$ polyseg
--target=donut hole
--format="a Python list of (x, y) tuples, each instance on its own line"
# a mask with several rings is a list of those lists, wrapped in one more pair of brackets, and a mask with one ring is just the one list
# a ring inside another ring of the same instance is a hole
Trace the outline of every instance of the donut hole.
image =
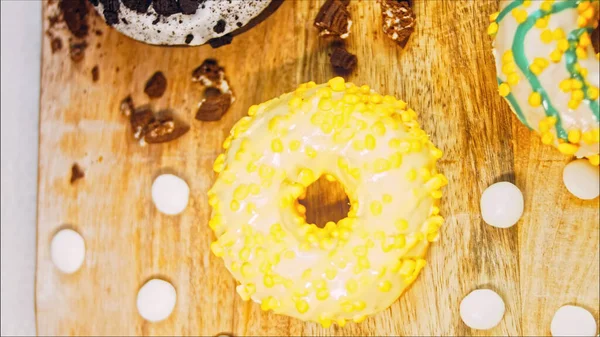
[(306, 223), (313, 224), (320, 228), (324, 228), (327, 222), (336, 222), (347, 217), (350, 207), (349, 199), (342, 184), (334, 177), (330, 175), (322, 175), (320, 178), (307, 187), (304, 199), (299, 199), (298, 202), (306, 208)]

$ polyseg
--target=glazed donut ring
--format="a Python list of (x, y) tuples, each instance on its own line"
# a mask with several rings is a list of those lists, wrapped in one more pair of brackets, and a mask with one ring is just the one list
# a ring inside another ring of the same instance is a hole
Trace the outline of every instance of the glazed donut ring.
[(506, 99), (521, 122), (539, 133), (544, 144), (551, 144), (564, 154), (588, 158), (592, 164), (598, 165), (600, 161), (598, 154), (600, 138), (599, 124), (600, 118), (599, 101), (600, 71), (599, 54), (595, 54), (591, 39), (592, 32), (598, 24), (598, 1), (533, 1), (514, 0), (501, 2), (500, 12), (492, 14), (488, 33), (495, 37), (494, 48), (500, 95)]
[[(424, 255), (430, 241), (434, 241), (444, 220), (439, 214), (438, 205), (446, 178), (436, 170), (435, 164), (442, 154), (431, 142), (416, 120), (416, 113), (400, 100), (375, 93), (367, 86), (358, 87), (337, 76), (326, 84), (305, 83), (293, 92), (259, 105), (250, 107), (248, 114), (235, 125), (222, 146), (227, 150), (216, 159), (213, 169), (220, 174), (208, 194), (214, 213), (209, 223), (218, 239), (210, 246), (215, 255), (223, 258), (226, 266), (240, 284), (236, 290), (245, 301), (251, 299), (261, 304), (261, 308), (305, 320), (319, 322), (326, 327), (335, 322), (342, 327), (348, 320), (361, 321), (368, 315), (384, 310), (393, 303), (414, 280), (425, 264)], [(305, 210), (296, 200), (304, 194), (305, 188), (324, 174), (333, 175), (344, 186), (351, 204), (348, 216), (336, 223), (330, 222), (322, 228), (307, 223), (303, 214)]]

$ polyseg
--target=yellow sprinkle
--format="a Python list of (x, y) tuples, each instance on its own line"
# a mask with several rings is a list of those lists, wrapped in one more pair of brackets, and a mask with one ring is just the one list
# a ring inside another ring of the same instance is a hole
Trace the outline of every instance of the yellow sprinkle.
[(538, 65), (536, 64), (531, 64), (529, 68), (530, 68), (530, 71), (536, 75), (540, 75), (543, 69)]
[(278, 153), (283, 151), (283, 145), (280, 139), (274, 139), (271, 143), (271, 147), (272, 151)]
[(559, 40), (557, 46), (558, 50), (562, 51), (563, 52), (567, 51), (569, 47), (569, 44), (568, 40), (563, 38), (564, 39)]
[(542, 29), (547, 27), (548, 26), (549, 16), (545, 16), (547, 17), (543, 17), (537, 20), (535, 24), (536, 28)]
[(571, 79), (565, 79), (560, 82), (559, 87), (562, 91), (566, 93), (571, 91), (572, 89), (572, 83)]
[(577, 47), (575, 51), (576, 53), (576, 55), (579, 60), (583, 60), (587, 59), (588, 55), (584, 47)]
[(583, 87), (583, 82), (577, 79), (571, 79), (571, 81), (573, 89), (582, 89)]
[(378, 287), (380, 291), (385, 292), (387, 292), (391, 290), (392, 285), (390, 281), (384, 281), (380, 283), (379, 283)]
[(529, 97), (529, 104), (534, 107), (537, 107), (541, 105), (542, 99), (542, 98), (540, 94), (536, 92), (533, 92)]
[(553, 134), (549, 132), (544, 132), (546, 133), (542, 133), (541, 139), (543, 144), (549, 145), (550, 144), (553, 142), (554, 138)]
[(358, 284), (356, 280), (351, 279), (346, 282), (346, 290), (350, 293), (355, 293), (358, 289)]
[(499, 86), (499, 94), (503, 97), (505, 97), (509, 95), (511, 90), (510, 89), (509, 85), (505, 83), (501, 83)]
[(590, 131), (587, 131), (582, 134), (582, 139), (585, 143), (590, 144), (594, 144), (599, 142), (600, 141), (599, 137), (599, 133), (600, 133), (598, 128), (595, 129)]
[(580, 102), (582, 101), (578, 100), (571, 99), (568, 103), (568, 107), (572, 110), (576, 110), (579, 106), (582, 103)]
[(240, 184), (234, 191), (233, 195), (234, 199), (240, 200), (244, 200), (248, 195), (249, 194), (249, 190), (248, 186), (244, 184)]
[(302, 98), (298, 97), (299, 96), (294, 96), (293, 99), (292, 97), (288, 103), (288, 106), (291, 108), (298, 108), (301, 106), (302, 102)]
[(507, 81), (509, 84), (514, 86), (514, 85), (518, 84), (519, 80), (519, 75), (517, 73), (513, 73), (509, 75), (508, 74)]
[(240, 206), (239, 202), (236, 200), (232, 200), (230, 204), (230, 208), (232, 211), (236, 211), (239, 210)]
[(346, 89), (345, 82), (344, 78), (340, 77), (334, 77), (328, 81), (328, 85), (332, 88), (333, 91), (343, 91)]
[(500, 12), (498, 11), (496, 12), (495, 12), (489, 15), (489, 21), (492, 22), (496, 20)]
[(376, 146), (376, 141), (374, 136), (370, 134), (367, 134), (365, 137), (365, 147), (369, 150), (374, 150)]
[(371, 213), (375, 216), (377, 216), (381, 214), (382, 212), (382, 206), (380, 202), (378, 201), (372, 201), (370, 207)]
[(590, 46), (592, 43), (592, 42), (588, 33), (586, 32), (584, 32), (581, 36), (579, 40), (579, 46), (584, 47)]
[(218, 173), (222, 172), (224, 168), (225, 154), (220, 154), (216, 159), (213, 165), (213, 170), (217, 173)]
[(309, 308), (309, 303), (304, 300), (297, 300), (295, 303), (296, 309), (297, 309), (299, 313), (305, 313), (307, 312)]
[(589, 87), (587, 91), (588, 98), (591, 100), (597, 100), (599, 96), (599, 89), (595, 87)]
[(333, 105), (331, 99), (327, 98), (321, 98), (318, 104), (318, 108), (324, 111), (328, 111), (332, 109), (333, 107)]
[(540, 36), (542, 42), (547, 44), (552, 42), (553, 40), (553, 35), (551, 30), (547, 29), (543, 30)]
[(382, 198), (383, 202), (386, 203), (391, 203), (393, 199), (391, 195), (389, 194), (384, 194)]
[(552, 6), (551, 2), (546, 2), (546, 1), (542, 3), (540, 7), (542, 11), (549, 12), (552, 10)]
[(505, 51), (502, 57), (502, 62), (505, 63), (512, 62), (514, 61), (513, 54), (511, 49), (509, 49)]
[(497, 22), (492, 22), (488, 27), (487, 31), (488, 35), (495, 35), (497, 32), (499, 27)]
[(531, 0), (524, 0), (522, 4), (523, 7), (527, 7), (531, 6)]
[(406, 259), (408, 260), (404, 260), (400, 269), (399, 272), (401, 275), (406, 276), (411, 275), (415, 269), (416, 263), (414, 260)]
[(516, 20), (518, 23), (522, 23), (526, 21), (528, 16), (527, 10), (526, 12), (525, 10), (518, 8), (516, 8), (511, 11), (511, 12), (513, 16)]
[(379, 158), (375, 160), (374, 165), (374, 170), (377, 174), (378, 173), (384, 172), (389, 170), (391, 165), (389, 161), (383, 158)]
[(248, 111), (248, 115), (250, 116), (254, 116), (257, 112), (259, 107), (257, 106), (259, 105), (254, 105), (250, 106), (250, 107)]
[(516, 72), (516, 64), (513, 62), (506, 62), (502, 67), (502, 73), (506, 75), (508, 75)]
[(316, 294), (316, 298), (319, 300), (325, 300), (329, 297), (330, 293), (327, 289), (319, 289)]
[(324, 87), (326, 88), (321, 88), (318, 90), (316, 95), (319, 97), (324, 98), (331, 98), (332, 94), (332, 92), (330, 88)]
[(211, 250), (215, 256), (220, 257), (222, 257), (224, 254), (224, 250), (222, 246), (217, 242), (219, 241), (214, 241), (216, 242), (212, 242), (210, 246)]
[(568, 143), (563, 143), (558, 145), (558, 150), (562, 153), (568, 155), (573, 155), (578, 151), (579, 147), (576, 145)]
[(553, 39), (557, 41), (564, 39), (566, 36), (566, 35), (563, 29), (559, 28), (557, 28), (552, 32), (553, 35)]
[(243, 277), (246, 278), (250, 277), (252, 273), (251, 269), (252, 269), (250, 264), (248, 262), (244, 262), (246, 263), (243, 263), (240, 269), (240, 271)]
[(382, 102), (383, 101), (383, 97), (379, 94), (375, 93), (370, 96), (369, 99), (371, 103), (378, 104)]
[(585, 95), (583, 91), (584, 90), (579, 89), (572, 91), (572, 96), (570, 97), (574, 100), (580, 101), (584, 99)]
[(316, 150), (309, 145), (308, 145), (306, 146), (305, 147), (305, 151), (306, 155), (310, 158), (315, 158), (317, 154)]
[(371, 129), (376, 135), (381, 136), (385, 135), (386, 131), (386, 129), (384, 125), (381, 121), (378, 121), (371, 126)]
[(416, 180), (417, 174), (416, 170), (413, 168), (408, 171), (406, 176), (409, 181), (411, 181), (411, 182)]
[(359, 102), (360, 100), (359, 96), (352, 94), (345, 94), (342, 99), (344, 103), (351, 104), (355, 104)]
[(316, 179), (314, 173), (311, 169), (305, 168), (299, 172), (298, 178), (298, 182), (299, 182), (306, 187), (313, 183)]
[(600, 155), (596, 154), (597, 155), (592, 155), (588, 157), (589, 162), (593, 165), (595, 166), (599, 166), (600, 164)]
[(582, 131), (574, 129), (576, 130), (570, 130), (568, 133), (568, 139), (570, 143), (576, 144), (580, 142), (581, 138), (581, 132)]
[(562, 57), (562, 53), (558, 50), (555, 50), (551, 52), (549, 58), (555, 63), (561, 62), (560, 61)]

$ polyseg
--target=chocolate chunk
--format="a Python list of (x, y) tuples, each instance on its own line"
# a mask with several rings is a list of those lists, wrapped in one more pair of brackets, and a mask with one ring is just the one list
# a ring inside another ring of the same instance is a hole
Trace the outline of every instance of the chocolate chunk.
[(159, 72), (154, 73), (150, 79), (146, 83), (144, 91), (149, 97), (153, 98), (157, 98), (161, 97), (164, 93), (166, 89), (167, 85), (167, 80), (162, 72), (158, 71)]
[(225, 20), (221, 19), (220, 20), (219, 19), (214, 27), (213, 26), (213, 31), (218, 34), (219, 34), (225, 31), (226, 25), (226, 24)]
[(52, 53), (54, 53), (62, 49), (62, 40), (58, 37), (56, 37), (52, 39), (51, 43), (51, 47)]
[(600, 53), (600, 19), (598, 22), (598, 25), (593, 32), (591, 36), (592, 43), (595, 53)]
[(98, 6), (99, 2), (99, 0), (89, 0), (92, 5), (94, 6)]
[(314, 26), (318, 28), (321, 36), (328, 35), (338, 36), (345, 39), (348, 36), (350, 27), (352, 23), (349, 12), (346, 5), (341, 0), (327, 0), (323, 6), (322, 6), (317, 15), (314, 22)]
[(75, 43), (71, 43), (70, 46), (70, 55), (71, 59), (75, 62), (80, 62), (83, 58), (85, 54), (85, 50), (87, 47), (87, 43), (85, 42), (77, 42)]
[(357, 63), (357, 57), (349, 52), (345, 49), (340, 47), (335, 47), (331, 55), (330, 61), (333, 67), (342, 70), (349, 71), (353, 70)]
[(152, 110), (148, 105), (146, 105), (136, 108), (130, 116), (130, 123), (135, 139), (141, 139), (144, 135), (148, 125), (154, 121), (154, 114)]
[(218, 48), (222, 46), (227, 45), (231, 43), (233, 39), (233, 35), (231, 34), (227, 34), (220, 37), (214, 38), (209, 40), (208, 42), (212, 48)]
[(179, 0), (179, 6), (183, 14), (195, 14), (201, 2), (204, 2), (204, 0)]
[(126, 7), (139, 13), (146, 13), (152, 1), (153, 0), (122, 0), (123, 3)]
[(146, 143), (161, 143), (170, 141), (178, 138), (189, 131), (190, 127), (185, 123), (174, 118), (172, 112), (168, 110), (163, 110), (158, 113), (153, 121), (147, 125), (145, 134), (144, 134), (143, 138)]
[(219, 66), (218, 62), (214, 59), (206, 59), (202, 64), (193, 71), (192, 78), (195, 81), (201, 81), (205, 85), (212, 85), (216, 82), (222, 80), (224, 75), (223, 68)]
[(191, 43), (194, 38), (195, 37), (191, 34), (188, 34), (185, 39), (185, 43), (187, 44)]
[(72, 164), (71, 173), (70, 183), (72, 184), (77, 180), (83, 178), (84, 178), (85, 175), (83, 170), (81, 169), (77, 163)]
[(93, 67), (91, 71), (92, 77), (93, 82), (97, 82), (99, 79), (99, 68), (97, 65)]
[(61, 0), (59, 3), (59, 7), (63, 14), (63, 17), (70, 32), (76, 37), (81, 38), (87, 36), (88, 32), (87, 16), (88, 12), (87, 4), (86, 0)]
[(383, 31), (387, 36), (398, 43), (401, 47), (405, 47), (408, 40), (415, 29), (416, 17), (408, 1), (386, 0), (381, 0), (383, 23)]
[[(205, 97), (201, 103), (197, 112), (194, 118), (200, 121), (216, 121), (220, 120), (225, 113), (229, 108), (232, 101), (232, 97), (230, 93), (221, 94), (218, 89), (211, 88), (207, 88), (205, 93)], [(213, 89), (210, 92), (209, 89)]]
[(132, 98), (131, 95), (129, 95), (121, 101), (120, 106), (120, 110), (122, 114), (126, 116), (130, 116), (135, 109), (134, 103)]
[(153, 7), (156, 12), (161, 15), (165, 16), (169, 16), (178, 13), (182, 12), (181, 11), (178, 5), (177, 0), (154, 0), (153, 3)]
[(119, 22), (119, 18), (118, 14), (120, 9), (120, 1), (118, 0), (100, 0), (104, 8), (103, 13), (105, 20), (108, 25), (114, 25), (118, 23)]

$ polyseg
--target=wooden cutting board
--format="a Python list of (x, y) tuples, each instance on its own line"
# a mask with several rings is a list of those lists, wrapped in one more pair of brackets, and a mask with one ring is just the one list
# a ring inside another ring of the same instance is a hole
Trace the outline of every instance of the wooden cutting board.
[[(271, 17), (224, 47), (170, 48), (150, 46), (132, 40), (103, 25), (97, 17), (90, 25), (102, 31), (102, 35), (90, 34), (85, 58), (79, 63), (71, 62), (65, 49), (52, 54), (48, 35), (43, 40), (40, 128), (37, 273), (36, 298), (37, 326), (39, 335), (215, 335), (222, 332), (247, 335), (548, 335), (552, 315), (563, 304), (579, 304), (599, 318), (599, 200), (581, 201), (570, 195), (562, 185), (561, 172), (568, 159), (546, 146), (517, 121), (497, 92), (490, 38), (485, 34), (489, 14), (497, 10), (497, 1), (415, 0), (418, 26), (405, 51), (382, 34), (380, 6), (376, 1), (352, 1), (350, 8), (354, 23), (346, 46), (358, 56), (359, 67), (348, 79), (404, 99), (418, 113), (423, 127), (445, 154), (439, 165), (450, 181), (444, 195), (442, 212), (447, 218), (441, 237), (428, 254), (428, 264), (413, 286), (390, 308), (358, 324), (323, 329), (318, 325), (260, 311), (259, 305), (241, 300), (234, 291), (235, 283), (221, 261), (208, 252), (213, 235), (207, 224), (209, 213), (206, 193), (214, 178), (211, 167), (231, 126), (246, 113), (248, 107), (294, 89), (300, 83), (308, 81), (324, 82), (334, 75), (328, 61), (329, 41), (319, 37), (311, 24), (322, 1), (286, 1)], [(192, 126), (189, 134), (169, 143), (140, 147), (133, 139), (127, 120), (119, 112), (119, 102), (130, 93), (138, 104), (151, 103), (156, 109), (170, 107)], [(224, 67), (238, 99), (220, 122), (200, 122), (193, 119), (202, 92), (198, 84), (191, 82), (191, 71), (206, 58), (215, 57)], [(483, 223), (479, 211), (479, 196), (489, 184), (504, 180), (515, 182), (525, 195), (525, 214), (516, 227), (499, 230)], [(507, 311), (500, 325), (489, 331), (474, 331), (465, 326), (459, 318), (459, 302), (469, 291), (482, 287), (494, 288), (504, 299)], [(167, 279), (178, 289), (174, 313), (165, 321), (153, 324), (145, 322), (136, 311), (136, 294), (140, 286), (152, 276)], [(186, 179), (191, 189), (191, 201), (185, 212), (178, 216), (163, 216), (152, 204), (150, 193), (152, 180), (162, 172), (172, 172)], [(63, 275), (50, 263), (49, 244), (53, 234), (63, 227), (74, 227), (85, 239), (87, 251), (83, 267), (73, 275)], [(160, 99), (150, 101), (143, 93), (144, 82), (158, 69), (168, 78), (167, 93)], [(85, 178), (70, 185), (70, 168), (75, 161), (85, 170)], [(100, 79), (93, 83), (90, 69), (98, 65)], [(48, 25), (46, 5), (43, 21)]]

